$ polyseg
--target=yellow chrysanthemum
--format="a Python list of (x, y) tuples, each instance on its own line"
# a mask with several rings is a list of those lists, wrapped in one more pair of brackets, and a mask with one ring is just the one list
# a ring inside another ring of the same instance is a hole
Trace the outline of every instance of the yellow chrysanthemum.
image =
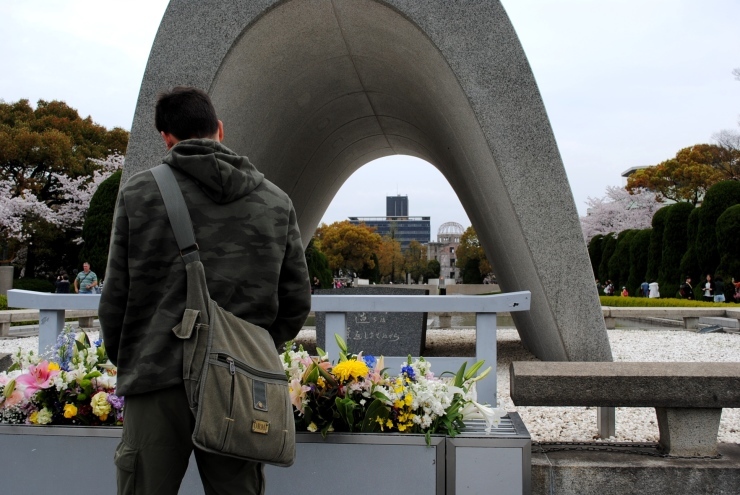
[(66, 404), (64, 407), (64, 417), (68, 419), (70, 419), (77, 415), (78, 410), (76, 406), (72, 404)]
[(369, 371), (369, 369), (365, 363), (361, 361), (352, 360), (348, 360), (339, 363), (333, 367), (332, 371), (342, 382), (352, 378), (356, 380), (367, 375)]
[(58, 363), (54, 362), (50, 362), (48, 365), (48, 370), (51, 371), (59, 371), (60, 369), (60, 367)]

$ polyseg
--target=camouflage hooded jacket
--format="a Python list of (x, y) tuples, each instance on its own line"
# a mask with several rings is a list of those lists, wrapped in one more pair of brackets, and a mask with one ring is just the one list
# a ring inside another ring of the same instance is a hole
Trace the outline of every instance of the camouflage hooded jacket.
[[(174, 168), (191, 216), (210, 295), (219, 305), (238, 316), (269, 331), (277, 346), (293, 338), (301, 328), (310, 309), (310, 286), (303, 248), (294, 209), (288, 196), (263, 176), (249, 161), (213, 140), (194, 139), (177, 143), (163, 160)], [(99, 315), (104, 342), (111, 360), (118, 368), (117, 393), (121, 395), (138, 394), (165, 388), (182, 382), (182, 345), (171, 330), (181, 319), (185, 308), (186, 272), (159, 190), (151, 173), (144, 171), (133, 176), (121, 189), (116, 207), (104, 291), (101, 297)]]

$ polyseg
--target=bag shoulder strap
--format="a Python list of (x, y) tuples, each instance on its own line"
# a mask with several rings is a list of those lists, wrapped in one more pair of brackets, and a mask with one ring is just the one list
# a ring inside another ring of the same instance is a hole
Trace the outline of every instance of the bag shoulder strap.
[(198, 252), (199, 248), (195, 239), (191, 218), (176, 178), (170, 166), (163, 163), (150, 170), (154, 177), (163, 199), (168, 216), (183, 260), (186, 264), (200, 260)]

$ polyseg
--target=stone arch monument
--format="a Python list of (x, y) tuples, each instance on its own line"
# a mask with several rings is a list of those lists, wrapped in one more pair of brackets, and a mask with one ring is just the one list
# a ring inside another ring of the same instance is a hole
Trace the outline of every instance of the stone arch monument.
[(513, 314), (524, 345), (544, 360), (610, 361), (612, 357), (574, 202), (554, 137), (530, 67), (510, 21), (498, 0), (384, 0), (172, 0), (164, 15), (150, 55), (139, 95), (123, 177), (156, 165), (165, 151), (153, 123), (153, 107), (158, 91), (178, 84), (193, 85), (208, 91), (226, 128), (225, 145), (249, 158), (268, 177), (292, 197), (306, 243), (338, 190), (352, 173), (373, 159), (398, 153), (420, 157), (439, 169), (453, 187), (480, 237), (504, 291), (531, 290), (531, 311)]

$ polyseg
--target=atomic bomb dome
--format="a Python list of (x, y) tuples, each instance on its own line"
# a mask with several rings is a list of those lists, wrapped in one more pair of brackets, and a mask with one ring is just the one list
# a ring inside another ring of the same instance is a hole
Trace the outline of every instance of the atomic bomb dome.
[(456, 222), (446, 222), (441, 225), (438, 230), (437, 235), (437, 242), (446, 243), (459, 243), (461, 237), (464, 232), (464, 229), (462, 225)]

